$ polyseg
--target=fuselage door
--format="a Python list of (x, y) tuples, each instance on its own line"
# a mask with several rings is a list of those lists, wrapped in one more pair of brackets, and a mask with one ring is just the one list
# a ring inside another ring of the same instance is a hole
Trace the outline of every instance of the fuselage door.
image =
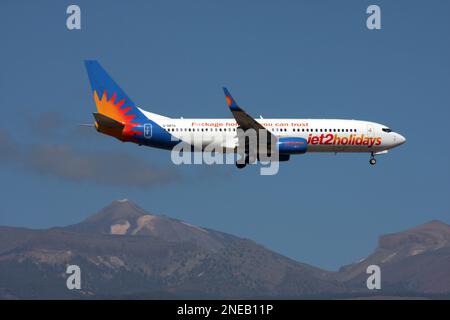
[(144, 124), (144, 136), (146, 139), (150, 139), (152, 136), (152, 124)]
[(367, 126), (367, 136), (372, 137), (374, 136), (374, 129), (373, 125), (369, 124)]

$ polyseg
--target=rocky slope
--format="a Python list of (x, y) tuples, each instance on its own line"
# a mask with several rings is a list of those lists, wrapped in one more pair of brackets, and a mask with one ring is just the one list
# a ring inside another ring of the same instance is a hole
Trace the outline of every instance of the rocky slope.
[[(137, 297), (141, 298), (164, 297), (196, 297), (200, 298), (221, 297), (229, 298), (248, 297), (296, 297), (307, 296), (340, 291), (337, 281), (326, 279), (329, 273), (305, 264), (299, 263), (269, 250), (255, 242), (212, 230), (194, 226), (182, 221), (150, 214), (129, 201), (122, 200), (114, 202), (96, 214), (76, 225), (46, 230), (33, 230), (5, 227), (0, 227), (0, 294), (5, 298), (56, 298)], [(68, 264), (80, 265), (82, 272), (82, 291), (68, 291), (65, 286), (66, 277), (65, 270)]]
[(402, 232), (381, 236), (379, 240), (379, 244), (375, 251), (362, 261), (343, 267), (334, 277), (348, 286), (356, 288), (358, 284), (364, 283), (367, 277), (366, 270), (367, 266), (374, 264), (380, 266), (382, 278), (382, 291), (387, 294), (387, 292), (415, 295), (449, 295), (450, 291), (450, 225), (437, 221), (430, 222)]
[[(315, 297), (324, 298), (389, 297), (450, 297), (450, 226), (436, 220), (405, 231), (380, 237), (378, 248), (366, 258), (356, 263), (343, 267), (337, 272), (328, 272), (303, 263), (297, 262), (271, 251), (252, 241), (209, 229), (198, 227), (182, 221), (158, 215), (153, 215), (127, 200), (117, 200), (81, 223), (66, 227), (43, 230), (33, 230), (22, 228), (0, 227), (0, 298), (6, 299), (23, 298), (39, 299), (46, 298), (305, 298)], [(82, 271), (82, 289), (71, 291), (66, 288), (66, 267), (71, 264), (79, 265)], [(382, 291), (369, 291), (366, 287), (366, 267), (375, 264), (381, 267)]]

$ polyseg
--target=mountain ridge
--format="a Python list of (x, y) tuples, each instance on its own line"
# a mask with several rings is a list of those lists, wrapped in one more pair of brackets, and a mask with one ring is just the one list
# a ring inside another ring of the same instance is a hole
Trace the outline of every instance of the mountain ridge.
[[(435, 220), (401, 232), (380, 236), (378, 246), (374, 252), (361, 261), (343, 267), (337, 272), (328, 271), (294, 260), (272, 251), (253, 241), (210, 229), (195, 226), (183, 221), (149, 213), (130, 201), (124, 199), (115, 201), (79, 223), (68, 226), (39, 230), (0, 226), (0, 274), (11, 275), (0, 279), (0, 298), (57, 298), (138, 297), (238, 298), (249, 297), (288, 297), (293, 298), (324, 297), (369, 296), (375, 294), (365, 287), (367, 266), (371, 264), (381, 265), (383, 276), (384, 295), (400, 294), (409, 295), (425, 294), (432, 295), (450, 294), (450, 282), (446, 281), (450, 268), (450, 225)], [(74, 293), (64, 288), (65, 267), (70, 264), (79, 264), (83, 271), (83, 289)], [(426, 265), (425, 272), (418, 272)], [(39, 282), (44, 278), (46, 283)]]
[[(34, 298), (43, 297), (42, 292), (21, 290), (35, 279), (39, 279), (38, 273), (43, 271), (43, 277), (52, 281), (45, 286), (54, 288), (55, 292), (48, 289), (45, 296), (61, 298), (103, 296), (116, 292), (116, 294), (133, 296), (137, 292), (164, 292), (170, 296), (230, 297), (273, 296), (284, 294), (295, 296), (337, 290), (337, 285), (331, 281), (326, 280), (322, 270), (293, 260), (271, 251), (252, 241), (209, 229), (198, 227), (176, 219), (150, 214), (141, 208), (127, 201), (116, 201), (76, 225), (45, 230), (33, 230), (21, 229), (19, 237), (14, 237), (15, 228), (0, 227), (0, 243), (4, 244), (0, 248), (0, 270), (2, 274), (14, 274), (18, 270), (27, 270), (13, 282), (8, 276), (0, 280), (0, 292), (14, 293), (17, 297)], [(68, 264), (79, 264), (83, 271), (84, 287), (80, 292), (71, 292), (60, 286), (64, 276), (63, 271)], [(35, 283), (34, 288), (45, 284)], [(125, 226), (121, 229), (116, 225)], [(32, 280), (27, 275), (33, 275)], [(119, 288), (117, 282), (122, 284)]]

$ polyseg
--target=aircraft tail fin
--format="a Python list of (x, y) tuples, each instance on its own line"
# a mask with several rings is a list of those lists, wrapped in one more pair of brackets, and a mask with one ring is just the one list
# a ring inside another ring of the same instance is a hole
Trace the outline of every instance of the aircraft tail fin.
[(118, 122), (124, 125), (136, 125), (144, 123), (146, 119), (145, 117), (139, 109), (129, 97), (109, 75), (103, 68), (97, 60), (86, 60), (85, 65), (90, 82), (95, 103), (97, 108), (98, 114), (105, 116)]

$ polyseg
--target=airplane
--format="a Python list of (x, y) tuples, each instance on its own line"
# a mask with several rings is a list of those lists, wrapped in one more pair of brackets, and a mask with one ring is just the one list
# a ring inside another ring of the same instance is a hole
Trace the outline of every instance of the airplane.
[[(370, 153), (369, 165), (376, 165), (376, 155), (385, 154), (391, 149), (405, 143), (405, 137), (382, 124), (366, 121), (334, 119), (266, 119), (261, 117), (257, 119), (252, 117), (240, 107), (227, 89), (223, 88), (227, 104), (234, 119), (197, 119), (171, 118), (144, 110), (134, 103), (128, 96), (116, 83), (96, 60), (85, 60), (85, 66), (88, 74), (97, 111), (93, 113), (95, 129), (99, 132), (114, 137), (123, 142), (131, 142), (145, 146), (170, 150), (181, 141), (191, 144), (194, 150), (204, 151), (207, 146), (213, 144), (220, 152), (229, 153), (236, 153), (239, 145), (238, 132), (253, 129), (257, 132), (259, 136), (264, 134), (274, 140), (279, 154), (278, 161), (288, 161), (292, 155), (303, 154), (308, 152), (355, 153)], [(249, 162), (249, 157), (245, 154), (245, 161), (236, 161), (237, 168), (244, 168)]]

